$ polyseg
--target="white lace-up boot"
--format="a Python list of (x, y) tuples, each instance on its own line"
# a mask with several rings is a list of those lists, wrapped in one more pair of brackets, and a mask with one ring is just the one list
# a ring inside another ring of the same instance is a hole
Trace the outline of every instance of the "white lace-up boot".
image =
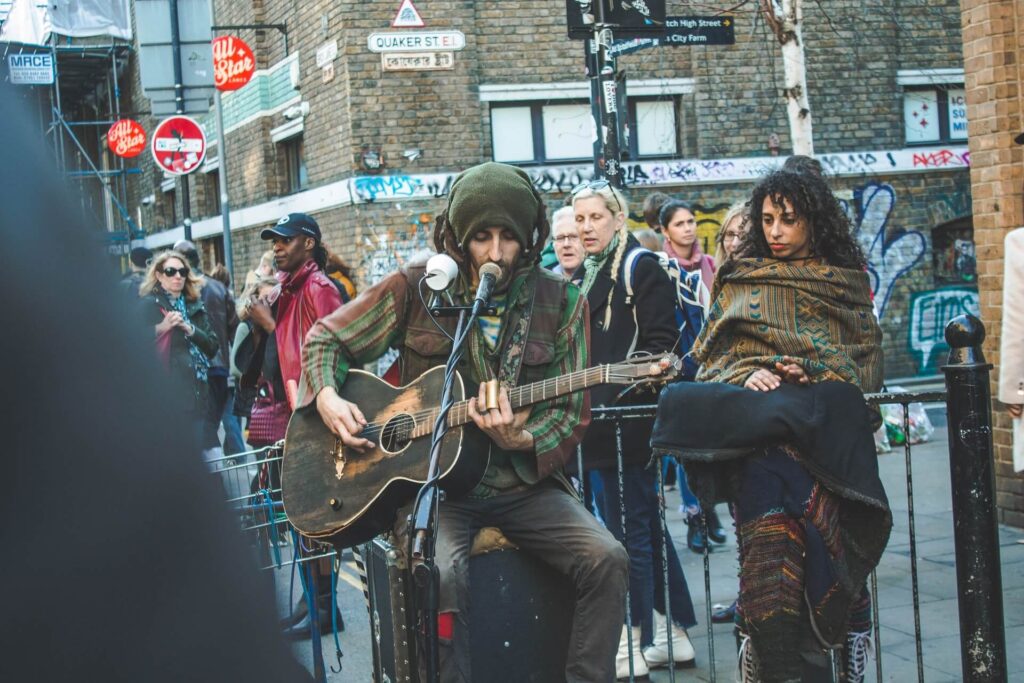
[(742, 632), (737, 632), (740, 642), (738, 657), (738, 666), (737, 679), (738, 683), (760, 683), (759, 669), (752, 645), (749, 635)]
[(630, 675), (630, 654), (632, 650), (633, 668), (634, 679), (648, 679), (648, 667), (640, 646), (641, 631), (639, 626), (633, 627), (631, 633), (632, 639), (631, 648), (629, 643), (630, 629), (624, 625), (616, 658), (616, 680), (628, 680)]
[[(655, 611), (653, 616), (655, 628), (654, 639), (652, 645), (644, 650), (644, 657), (650, 669), (668, 666), (669, 661), (668, 638), (668, 630), (665, 616)], [(672, 657), (677, 667), (689, 668), (695, 665), (695, 651), (688, 637), (686, 630), (673, 624), (672, 629)]]
[(869, 632), (849, 633), (847, 637), (847, 649), (845, 679), (846, 683), (862, 683), (866, 675), (869, 658), (874, 658), (874, 648), (872, 634)]

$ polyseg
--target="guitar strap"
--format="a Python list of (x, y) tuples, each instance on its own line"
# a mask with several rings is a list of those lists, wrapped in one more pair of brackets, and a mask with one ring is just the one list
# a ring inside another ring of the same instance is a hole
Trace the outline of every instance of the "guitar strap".
[(535, 298), (536, 285), (539, 275), (535, 267), (528, 277), (515, 305), (521, 312), (512, 329), (505, 346), (499, 370), (499, 380), (501, 385), (508, 387), (515, 387), (518, 381), (524, 352), (530, 329)]

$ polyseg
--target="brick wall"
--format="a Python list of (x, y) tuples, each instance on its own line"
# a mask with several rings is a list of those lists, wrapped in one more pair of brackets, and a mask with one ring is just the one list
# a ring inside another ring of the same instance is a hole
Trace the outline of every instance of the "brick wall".
[[(1020, 89), (1024, 78), (1021, 62), (1024, 57), (1024, 10), (1016, 0), (963, 0), (962, 27), (971, 158), (971, 180), (974, 203), (975, 240), (977, 247), (982, 319), (987, 329), (984, 351), (987, 359), (996, 365), (991, 389), (995, 395), (999, 360), (1004, 236), (1010, 230), (1024, 225), (1024, 203), (1022, 199), (1022, 181), (1024, 177), (1024, 153), (1012, 139), (1024, 130), (1024, 106)], [(1010, 419), (996, 401), (994, 405), (997, 500), (1003, 522), (1024, 527), (1024, 479), (1013, 473), (1011, 462), (1011, 440)]]

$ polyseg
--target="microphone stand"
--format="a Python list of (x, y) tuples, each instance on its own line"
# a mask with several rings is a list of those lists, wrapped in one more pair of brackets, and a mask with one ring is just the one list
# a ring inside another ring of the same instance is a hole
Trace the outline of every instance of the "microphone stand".
[(411, 559), (415, 564), (413, 575), (417, 607), (425, 636), (426, 666), (428, 683), (438, 683), (440, 679), (439, 666), (439, 638), (438, 627), (440, 580), (436, 560), (436, 531), (440, 498), (439, 479), (439, 460), (442, 442), (449, 429), (448, 414), (455, 401), (452, 394), (456, 368), (465, 353), (464, 344), (475, 320), (482, 313), (494, 315), (496, 310), (477, 298), (469, 305), (433, 305), (428, 308), (434, 318), (458, 316), (458, 320), (451, 353), (446, 364), (440, 410), (433, 429), (427, 478), (416, 497), (412, 514)]

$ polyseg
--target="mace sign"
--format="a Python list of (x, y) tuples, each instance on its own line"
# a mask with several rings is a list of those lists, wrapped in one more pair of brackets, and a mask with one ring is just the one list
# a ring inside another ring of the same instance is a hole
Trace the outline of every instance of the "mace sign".
[(172, 116), (162, 121), (153, 132), (151, 148), (153, 157), (159, 167), (165, 172), (172, 175), (185, 175), (197, 169), (203, 160), (206, 150), (206, 139), (203, 130), (194, 119), (184, 116)]
[(215, 38), (212, 42), (212, 50), (214, 69), (214, 86), (221, 91), (231, 91), (239, 89), (246, 85), (253, 77), (255, 70), (255, 59), (251, 48), (242, 40), (234, 36), (222, 36)]
[(450, 30), (448, 31), (395, 31), (372, 33), (368, 36), (367, 43), (369, 50), (376, 53), (395, 52), (451, 51), (464, 49), (466, 43), (465, 36), (461, 31)]
[(8, 62), (11, 84), (28, 85), (46, 85), (54, 83), (53, 55), (49, 53), (24, 53), (20, 54), (8, 54)]

